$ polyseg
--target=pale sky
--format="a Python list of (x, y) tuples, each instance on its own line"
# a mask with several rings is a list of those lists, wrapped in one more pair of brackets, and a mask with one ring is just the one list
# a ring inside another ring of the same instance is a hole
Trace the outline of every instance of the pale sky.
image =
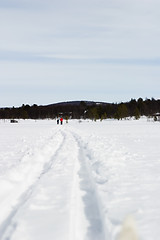
[(20, 106), (23, 104), (36, 104), (41, 105), (51, 104), (57, 102), (75, 100), (84, 100), (112, 102), (130, 101), (131, 98), (160, 98), (160, 0), (44, 0), (0, 0), (0, 107), (9, 106)]

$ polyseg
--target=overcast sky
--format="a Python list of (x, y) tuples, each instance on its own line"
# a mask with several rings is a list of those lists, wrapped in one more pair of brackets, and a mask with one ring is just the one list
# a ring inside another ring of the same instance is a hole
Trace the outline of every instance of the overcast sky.
[(89, 100), (111, 102), (115, 102), (128, 101), (132, 98), (160, 98), (160, 0), (44, 0), (0, 0), (0, 107), (9, 106), (20, 106), (23, 104), (49, 104), (57, 102), (75, 100)]

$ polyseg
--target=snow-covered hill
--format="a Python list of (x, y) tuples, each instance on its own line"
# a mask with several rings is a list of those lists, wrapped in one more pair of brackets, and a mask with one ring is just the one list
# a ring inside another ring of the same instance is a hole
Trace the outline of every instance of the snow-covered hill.
[(149, 122), (145, 119), (140, 120), (122, 121), (107, 120), (100, 122), (70, 120), (68, 124), (56, 125), (56, 121), (52, 120), (36, 121), (29, 120), (21, 121), (17, 124), (11, 124), (7, 121), (0, 121), (0, 228), (0, 240), (105, 240), (111, 240), (122, 239), (122, 233), (125, 227), (131, 225), (137, 238), (141, 240), (152, 240), (159, 239), (160, 233), (160, 203), (159, 199), (160, 193), (160, 150), (159, 146), (160, 138), (160, 122)]

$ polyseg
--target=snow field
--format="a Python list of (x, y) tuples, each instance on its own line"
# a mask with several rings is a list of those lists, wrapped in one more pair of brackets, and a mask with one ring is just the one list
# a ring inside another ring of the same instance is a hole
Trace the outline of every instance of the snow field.
[(131, 227), (133, 239), (148, 240), (158, 239), (159, 234), (160, 214), (159, 190), (160, 178), (160, 151), (159, 147), (160, 129), (159, 123), (149, 122), (144, 119), (137, 121), (119, 121), (109, 120), (101, 122), (84, 121), (80, 123), (76, 120), (62, 126), (56, 125), (56, 121), (47, 120), (41, 121), (22, 120), (17, 124), (11, 124), (7, 121), (0, 121), (1, 134), (0, 141), (0, 187), (0, 240), (39, 240), (43, 239), (72, 240), (125, 240), (126, 230), (126, 225)]

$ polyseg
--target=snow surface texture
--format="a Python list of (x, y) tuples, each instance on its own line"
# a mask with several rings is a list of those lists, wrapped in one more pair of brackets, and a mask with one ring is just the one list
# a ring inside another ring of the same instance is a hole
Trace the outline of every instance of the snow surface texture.
[(54, 120), (35, 121), (27, 120), (12, 124), (7, 121), (0, 121), (0, 236), (0, 240), (106, 240), (152, 240), (159, 239), (160, 233), (160, 150), (159, 146), (160, 140), (160, 122), (149, 122), (145, 119), (138, 120), (122, 121), (108, 120), (102, 122), (82, 121), (71, 121), (58, 126)]

